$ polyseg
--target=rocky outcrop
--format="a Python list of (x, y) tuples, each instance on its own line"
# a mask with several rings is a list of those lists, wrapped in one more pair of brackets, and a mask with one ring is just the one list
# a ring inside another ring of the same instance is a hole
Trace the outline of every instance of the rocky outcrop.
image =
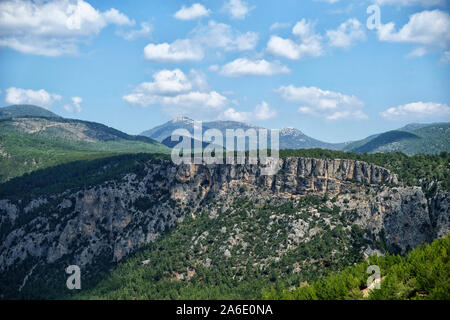
[[(131, 172), (119, 179), (74, 192), (67, 192), (33, 200), (29, 203), (16, 203), (6, 199), (0, 201), (0, 225), (2, 229), (0, 251), (0, 273), (31, 258), (49, 264), (63, 260), (82, 266), (91, 264), (101, 257), (112, 262), (121, 260), (135, 249), (158, 238), (165, 230), (195, 211), (203, 202), (220, 196), (224, 199), (238, 197), (242, 187), (247, 186), (248, 190), (245, 195), (256, 202), (271, 199), (289, 199), (311, 194), (328, 195), (335, 198), (334, 205), (353, 210), (358, 217), (357, 224), (384, 239), (389, 249), (403, 252), (420, 244), (445, 235), (449, 230), (449, 196), (447, 192), (439, 192), (431, 199), (427, 199), (420, 188), (400, 186), (396, 175), (384, 168), (360, 161), (336, 159), (317, 159), (292, 157), (280, 161), (280, 173), (273, 176), (261, 175), (261, 165), (246, 164), (218, 165), (184, 165), (176, 166), (165, 160), (151, 161), (146, 164), (145, 174), (138, 176)], [(307, 222), (294, 224), (296, 232), (292, 237), (294, 243), (305, 236), (312, 233)], [(209, 216), (215, 217), (214, 209)]]

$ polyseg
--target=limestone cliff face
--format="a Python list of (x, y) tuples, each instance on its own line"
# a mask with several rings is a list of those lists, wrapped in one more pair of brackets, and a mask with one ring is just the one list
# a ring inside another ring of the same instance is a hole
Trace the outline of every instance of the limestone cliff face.
[(7, 199), (0, 200), (0, 225), (2, 229), (0, 249), (0, 273), (31, 258), (39, 263), (50, 264), (62, 261), (83, 266), (95, 263), (99, 257), (111, 261), (119, 261), (135, 249), (158, 238), (165, 230), (195, 211), (205, 200), (219, 198), (225, 201), (238, 196), (240, 187), (247, 186), (246, 196), (255, 201), (277, 200), (286, 201), (309, 194), (328, 195), (335, 198), (334, 205), (353, 210), (358, 216), (357, 223), (385, 241), (388, 248), (403, 252), (420, 244), (445, 235), (449, 230), (449, 192), (439, 192), (431, 199), (427, 199), (420, 187), (403, 187), (396, 175), (382, 167), (354, 160), (297, 158), (293, 157), (281, 160), (279, 174), (272, 176), (261, 175), (261, 165), (174, 165), (169, 161), (161, 160), (147, 162), (144, 175), (137, 176), (133, 171), (114, 181), (110, 181), (85, 189), (71, 192), (67, 191), (44, 198), (35, 199), (29, 203), (14, 203)]

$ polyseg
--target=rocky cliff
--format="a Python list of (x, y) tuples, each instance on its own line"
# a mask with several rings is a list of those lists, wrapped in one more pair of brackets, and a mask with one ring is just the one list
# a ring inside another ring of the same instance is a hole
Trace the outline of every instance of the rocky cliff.
[[(153, 160), (146, 163), (142, 175), (131, 171), (120, 178), (79, 190), (69, 190), (32, 200), (27, 203), (6, 199), (0, 200), (0, 222), (1, 234), (0, 257), (0, 273), (12, 271), (23, 265), (28, 272), (20, 277), (26, 283), (29, 274), (37, 266), (77, 264), (81, 267), (120, 261), (137, 248), (158, 238), (166, 231), (188, 215), (192, 215), (200, 208), (208, 209), (212, 220), (218, 209), (214, 203), (220, 202), (222, 213), (236, 197), (244, 196), (255, 203), (295, 201), (307, 195), (326, 197), (326, 205), (331, 208), (335, 206), (354, 214), (355, 223), (378, 239), (383, 239), (388, 250), (402, 253), (418, 245), (446, 235), (450, 229), (448, 191), (438, 191), (432, 198), (427, 199), (420, 187), (404, 186), (395, 174), (384, 168), (361, 161), (301, 158), (294, 157), (281, 160), (279, 174), (272, 176), (261, 175), (261, 165), (173, 165), (169, 160)], [(290, 237), (299, 241), (299, 234), (310, 233), (306, 224), (298, 220), (291, 222), (298, 227), (292, 229)], [(318, 210), (309, 208), (311, 216)]]

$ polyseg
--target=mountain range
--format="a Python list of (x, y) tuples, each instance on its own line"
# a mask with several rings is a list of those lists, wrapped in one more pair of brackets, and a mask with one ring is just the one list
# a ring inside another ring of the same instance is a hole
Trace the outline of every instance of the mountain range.
[[(43, 108), (31, 105), (14, 105), (0, 108), (0, 181), (4, 181), (34, 170), (71, 161), (96, 158), (125, 153), (170, 153), (170, 149), (178, 143), (170, 140), (172, 132), (177, 129), (185, 129), (192, 135), (196, 121), (185, 117), (179, 117), (146, 131), (136, 136), (130, 135), (99, 123), (65, 118)], [(279, 130), (279, 149), (308, 149), (317, 148), (358, 153), (402, 152), (408, 155), (420, 153), (435, 154), (450, 150), (450, 123), (434, 123), (432, 124), (410, 124), (400, 129), (373, 135), (358, 141), (339, 143), (328, 143), (312, 138), (295, 128), (289, 127)], [(225, 136), (225, 129), (241, 129), (245, 131), (249, 129), (264, 129), (247, 123), (232, 121), (211, 121), (202, 123), (202, 130), (217, 129)], [(202, 142), (203, 147), (207, 146), (208, 142)], [(245, 146), (248, 150), (248, 141)]]
[[(365, 153), (402, 152), (409, 155), (420, 153), (429, 154), (434, 154), (444, 151), (450, 150), (450, 123), (433, 123), (431, 124), (411, 124), (399, 129), (373, 135), (358, 141), (338, 143), (329, 143), (315, 139), (306, 135), (298, 129), (290, 127), (280, 129), (279, 134), (279, 143), (280, 149), (306, 149), (317, 148), (333, 150), (340, 150), (348, 152)], [(141, 135), (149, 137), (158, 141), (170, 147), (175, 145), (170, 139), (172, 132), (177, 129), (186, 129), (193, 136), (195, 121), (185, 117), (179, 117), (159, 126), (141, 133)], [(260, 127), (245, 123), (233, 121), (213, 121), (201, 123), (203, 132), (209, 129), (217, 129), (225, 136), (225, 130), (230, 129), (234, 130), (241, 129), (245, 131), (249, 129), (264, 129)]]
[[(44, 137), (57, 137), (74, 141), (85, 142), (131, 141), (150, 144), (154, 147), (159, 146), (159, 151), (168, 152), (162, 145), (173, 147), (175, 143), (170, 140), (171, 133), (177, 129), (187, 129), (192, 135), (195, 121), (186, 117), (179, 117), (143, 132), (138, 136), (132, 136), (109, 127), (97, 123), (63, 118), (41, 107), (29, 105), (14, 105), (0, 108), (0, 119), (4, 122), (15, 123), (24, 122), (31, 123), (30, 119), (18, 121), (19, 118), (50, 118), (46, 120), (40, 119), (41, 122), (47, 121), (47, 125), (42, 123), (40, 129), (35, 128), (32, 133)], [(329, 143), (312, 138), (296, 128), (288, 127), (280, 129), (279, 134), (280, 149), (304, 149), (317, 148), (359, 153), (396, 152), (402, 152), (409, 155), (420, 153), (433, 154), (450, 150), (450, 123), (441, 123), (423, 124), (415, 123), (409, 124), (399, 129), (373, 135), (361, 140), (339, 143)], [(211, 121), (202, 123), (203, 132), (209, 129), (218, 129), (225, 137), (226, 129), (241, 129), (245, 131), (249, 129), (265, 129), (261, 127), (246, 123), (234, 121)], [(123, 146), (118, 147), (100, 148), (110, 151), (123, 151)], [(17, 129), (22, 128), (22, 133), (30, 133), (30, 130), (24, 130), (25, 123), (20, 126), (14, 125)], [(140, 151), (139, 146), (131, 148)]]

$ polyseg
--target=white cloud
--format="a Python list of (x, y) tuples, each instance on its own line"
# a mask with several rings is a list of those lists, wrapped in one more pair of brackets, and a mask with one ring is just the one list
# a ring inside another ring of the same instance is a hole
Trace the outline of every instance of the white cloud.
[(177, 40), (170, 44), (166, 43), (156, 44), (148, 44), (144, 49), (144, 55), (146, 59), (158, 62), (164, 62), (175, 63), (193, 61), (198, 61), (203, 59), (204, 55), (203, 49), (196, 43), (188, 39), (183, 39), (181, 40)]
[(253, 8), (254, 7), (249, 7), (247, 3), (245, 1), (239, 0), (230, 0), (226, 3), (224, 7), (225, 9), (230, 15), (233, 19), (242, 19), (246, 18), (246, 17)]
[(174, 15), (175, 18), (181, 20), (191, 20), (196, 19), (202, 17), (208, 16), (210, 12), (209, 10), (205, 8), (202, 4), (196, 3), (190, 7), (186, 7), (183, 5), (181, 9), (177, 11)]
[(443, 56), (441, 60), (445, 58), (445, 52), (450, 46), (450, 15), (447, 13), (440, 10), (433, 10), (431, 11), (424, 11), (411, 15), (407, 24), (404, 25), (399, 31), (395, 31), (395, 24), (392, 22), (382, 25), (378, 30), (378, 38), (380, 41), (418, 44), (422, 46), (415, 49), (407, 55), (410, 57), (420, 57), (431, 51), (443, 51)]
[(380, 41), (413, 43), (425, 45), (429, 45), (441, 47), (447, 47), (450, 43), (450, 16), (445, 12), (438, 10), (431, 11), (424, 11), (411, 15), (407, 24), (405, 24), (397, 33), (395, 30), (395, 24), (392, 22), (382, 25), (378, 31), (378, 37)]
[(271, 31), (280, 29), (289, 28), (291, 25), (292, 24), (288, 22), (284, 23), (278, 22), (276, 22), (272, 24), (269, 29), (271, 30)]
[(82, 110), (81, 104), (82, 102), (82, 98), (80, 97), (72, 97), (71, 100), (72, 100), (72, 104), (68, 104), (64, 105), (64, 108), (67, 112), (72, 113), (80, 113)]
[(252, 60), (245, 58), (239, 58), (221, 67), (219, 73), (222, 75), (229, 77), (235, 77), (251, 75), (264, 76), (279, 74), (289, 73), (290, 71), (287, 67), (279, 63), (278, 61), (270, 62), (263, 59), (259, 60)]
[(440, 5), (445, 3), (445, 0), (375, 0), (374, 2), (379, 5), (390, 5), (407, 6), (416, 5), (431, 6)]
[(272, 36), (269, 41), (267, 45), (267, 50), (272, 54), (284, 57), (293, 60), (299, 60), (302, 55), (300, 46), (296, 44), (296, 43), (289, 39), (285, 39), (278, 36)]
[(446, 63), (450, 62), (450, 51), (445, 51), (442, 56), (440, 60), (440, 62), (445, 63)]
[(247, 121), (251, 116), (251, 112), (241, 112), (237, 111), (233, 108), (227, 108), (219, 117), (219, 119), (224, 120), (228, 120), (242, 122)]
[(261, 120), (267, 120), (274, 117), (276, 115), (276, 111), (270, 108), (268, 104), (264, 101), (262, 103), (256, 106), (254, 111), (253, 114), (256, 119)]
[(50, 93), (43, 89), (37, 90), (23, 89), (21, 88), (11, 87), (6, 90), (6, 96), (5, 101), (10, 104), (28, 104), (35, 105), (43, 107), (48, 108), (56, 101), (62, 100), (60, 95)]
[(215, 91), (205, 92), (194, 91), (174, 96), (165, 96), (162, 100), (162, 104), (170, 106), (192, 108), (207, 108), (220, 109), (224, 106), (227, 100), (225, 97)]
[(153, 29), (150, 23), (146, 22), (142, 22), (139, 29), (127, 31), (120, 30), (116, 32), (117, 34), (118, 35), (127, 40), (134, 40), (141, 37), (146, 37), (150, 35), (152, 33)]
[(414, 58), (420, 57), (424, 56), (428, 52), (426, 48), (424, 47), (419, 47), (415, 49), (408, 54), (407, 57)]
[(331, 47), (344, 48), (348, 48), (358, 41), (364, 41), (366, 38), (363, 25), (356, 19), (352, 18), (346, 21), (339, 26), (336, 30), (327, 30), (326, 34), (329, 40), (329, 44)]
[(213, 21), (209, 21), (207, 25), (199, 25), (191, 31), (189, 38), (176, 40), (172, 43), (148, 44), (144, 50), (144, 55), (146, 59), (158, 62), (167, 62), (176, 63), (203, 60), (206, 49), (223, 49), (226, 51), (246, 51), (254, 49), (258, 41), (258, 34), (254, 32), (241, 33), (232, 29), (231, 26)]
[(314, 87), (295, 87), (291, 85), (287, 86), (283, 86), (276, 90), (284, 100), (301, 105), (298, 110), (301, 113), (325, 118), (327, 120), (352, 119), (367, 119), (367, 115), (363, 113), (364, 103), (355, 96), (350, 96), (336, 92), (324, 90)]
[(390, 108), (380, 113), (383, 118), (390, 120), (415, 120), (434, 119), (443, 120), (443, 118), (450, 119), (450, 107), (445, 104), (429, 102), (415, 102)]
[[(127, 25), (134, 25), (135, 23), (136, 22), (130, 20), (127, 16), (121, 13), (117, 10), (113, 8), (108, 10), (101, 14), (104, 20), (105, 24)], [(76, 17), (71, 20), (71, 22), (73, 22), (72, 26), (76, 28), (80, 28), (81, 26), (80, 18)], [(82, 0), (77, 0), (79, 4), (85, 1)], [(90, 4), (86, 3), (85, 4), (89, 5)]]
[(110, 24), (121, 25), (134, 25), (133, 21), (115, 9), (111, 9), (101, 12), (82, 0), (69, 0), (41, 1), (8, 0), (0, 2), (0, 46), (7, 47), (23, 53), (50, 56), (57, 56), (65, 54), (73, 54), (77, 52), (79, 43), (96, 35), (105, 27)]
[[(267, 50), (269, 53), (293, 60), (298, 60), (310, 57), (314, 58), (324, 55), (326, 47), (323, 40), (323, 36), (315, 31), (315, 23), (304, 19), (298, 21), (292, 29), (293, 39), (285, 38), (275, 35), (271, 36), (267, 45)], [(363, 25), (357, 19), (351, 18), (342, 23), (335, 30), (326, 30), (326, 36), (328, 39), (327, 46), (333, 48), (348, 48), (358, 41), (364, 41), (366, 37)]]
[(220, 119), (225, 120), (240, 121), (238, 122), (253, 120), (267, 120), (273, 118), (277, 114), (275, 110), (271, 109), (267, 103), (264, 101), (255, 107), (254, 111), (250, 112), (242, 111), (237, 111), (233, 108), (229, 108), (222, 113), (219, 117)]
[(317, 57), (323, 55), (322, 37), (314, 31), (314, 23), (302, 19), (293, 27), (292, 32), (298, 39), (294, 40), (282, 38), (278, 36), (272, 36), (267, 45), (267, 49), (269, 53), (294, 60), (302, 59), (306, 57)]
[(203, 74), (193, 70), (187, 75), (177, 68), (173, 70), (162, 70), (155, 73), (152, 82), (144, 82), (137, 86), (130, 94), (123, 96), (124, 100), (132, 104), (143, 107), (147, 107), (151, 105), (161, 105), (164, 111), (172, 116), (183, 115), (195, 115), (202, 118), (216, 114), (228, 103), (227, 98), (215, 91), (209, 89)]
[(227, 51), (242, 51), (253, 50), (257, 44), (258, 40), (258, 34), (254, 32), (241, 33), (232, 29), (232, 27), (223, 23), (218, 23), (212, 20), (206, 25), (201, 25), (195, 28), (192, 32), (192, 39), (203, 46), (213, 48), (221, 48)]

